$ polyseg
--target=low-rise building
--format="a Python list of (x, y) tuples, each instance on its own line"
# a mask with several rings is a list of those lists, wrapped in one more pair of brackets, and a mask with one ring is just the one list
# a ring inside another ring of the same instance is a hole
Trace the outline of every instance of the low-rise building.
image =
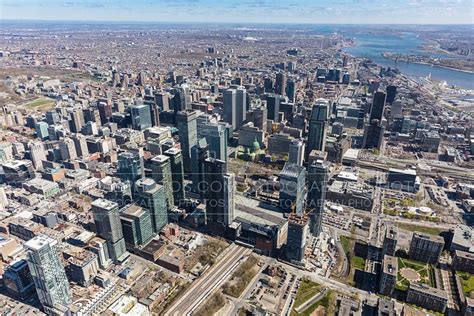
[(455, 226), (453, 233), (453, 238), (450, 247), (450, 251), (455, 252), (453, 251), (459, 250), (461, 251), (474, 253), (474, 228), (466, 225), (460, 225)]
[(466, 251), (455, 250), (452, 262), (452, 268), (457, 271), (461, 271), (466, 272), (473, 274), (474, 274), (474, 253), (464, 252)]
[(35, 178), (23, 183), (22, 187), (31, 193), (36, 193), (41, 195), (45, 198), (47, 198), (51, 197), (55, 195), (60, 192), (59, 186), (57, 183), (43, 179), (39, 178)]
[(327, 191), (326, 196), (327, 200), (331, 201), (338, 204), (344, 205), (358, 209), (367, 211), (371, 211), (373, 206), (373, 195), (374, 193), (373, 188), (367, 185), (360, 183), (345, 181), (339, 181), (335, 180), (329, 187)]
[(445, 290), (443, 290), (431, 287), (424, 284), (411, 283), (408, 290), (407, 297), (407, 303), (414, 304), (427, 309), (442, 313), (444, 313), (446, 309), (448, 301), (448, 295)]
[(415, 192), (419, 190), (420, 184), (420, 178), (416, 175), (416, 170), (408, 169), (404, 170), (392, 168), (390, 168), (387, 175), (387, 183), (390, 188), (396, 190), (401, 190), (409, 192)]

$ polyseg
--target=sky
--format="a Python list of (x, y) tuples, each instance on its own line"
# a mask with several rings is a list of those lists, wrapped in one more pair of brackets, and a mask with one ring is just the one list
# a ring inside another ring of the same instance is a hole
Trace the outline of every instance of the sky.
[(0, 0), (0, 19), (101, 21), (149, 21), (172, 22), (284, 23), (301, 23), (324, 24), (328, 23), (345, 24), (474, 24), (474, 0), (285, 0), (131, 0)]

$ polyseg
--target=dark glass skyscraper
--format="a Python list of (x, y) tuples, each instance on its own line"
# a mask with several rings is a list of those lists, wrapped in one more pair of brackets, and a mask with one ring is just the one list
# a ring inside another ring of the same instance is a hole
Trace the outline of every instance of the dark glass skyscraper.
[(385, 130), (384, 126), (380, 124), (378, 120), (374, 120), (371, 124), (365, 124), (363, 143), (362, 147), (366, 149), (376, 148), (379, 149), (381, 148), (383, 141), (383, 135)]
[(223, 92), (223, 98), (224, 116), (224, 120), (232, 126), (234, 130), (238, 128), (237, 123), (237, 91), (234, 89), (228, 89)]
[(370, 123), (374, 120), (379, 120), (377, 121), (381, 122), (383, 117), (386, 99), (386, 95), (384, 92), (378, 91), (374, 94), (371, 110), (370, 117)]
[(132, 204), (121, 209), (120, 214), (120, 219), (123, 233), (127, 248), (131, 249), (144, 245), (150, 241), (153, 236), (153, 232), (151, 216), (149, 211), (139, 206)]
[(388, 85), (386, 89), (387, 96), (386, 98), (386, 102), (391, 104), (395, 99), (397, 94), (397, 86), (392, 85)]
[(292, 79), (288, 81), (287, 84), (286, 90), (288, 98), (289, 98), (290, 102), (295, 102), (296, 98), (296, 82)]
[(194, 192), (202, 196), (205, 189), (204, 185), (205, 177), (205, 169), (204, 164), (206, 160), (210, 157), (209, 146), (205, 138), (201, 138), (198, 142), (192, 149), (192, 176), (193, 188)]
[(300, 263), (303, 261), (305, 255), (306, 245), (306, 241), (308, 234), (308, 220), (306, 215), (291, 213), (288, 219), (288, 231), (286, 249), (286, 256), (290, 261)]
[(236, 90), (236, 127), (237, 129), (241, 127), (246, 119), (247, 105), (247, 92), (245, 88), (241, 86), (238, 86)]
[(280, 109), (280, 96), (275, 94), (267, 94), (265, 98), (265, 99), (267, 103), (268, 115), (268, 119), (272, 120), (276, 122), (278, 121), (278, 117)]
[(235, 182), (234, 174), (227, 173), (226, 168), (226, 163), (223, 161), (209, 158), (204, 161), (205, 191), (204, 195), (206, 203), (206, 215), (208, 223), (220, 224), (227, 227), (234, 219), (234, 204)]
[(179, 137), (181, 145), (182, 154), (183, 158), (184, 170), (188, 173), (192, 171), (191, 152), (192, 147), (197, 144), (197, 113), (195, 110), (179, 111), (177, 117), (177, 127), (179, 131)]
[(313, 106), (309, 123), (309, 129), (307, 145), (307, 149), (305, 153), (306, 159), (307, 160), (312, 150), (324, 151), (326, 139), (326, 132), (328, 124), (329, 108), (329, 102), (325, 99), (319, 99), (314, 106)]
[(278, 94), (282, 96), (284, 96), (286, 93), (286, 76), (285, 74), (280, 72), (276, 74), (275, 91)]
[(364, 133), (363, 148), (367, 149), (374, 148), (380, 149), (382, 146), (385, 127), (383, 123), (386, 98), (386, 93), (379, 91), (375, 92), (371, 109), (369, 123), (365, 125)]
[(129, 181), (132, 184), (142, 176), (142, 157), (140, 157), (138, 153), (132, 152), (123, 152), (118, 155), (118, 168), (117, 173), (120, 178), (125, 181)]
[(190, 105), (188, 101), (188, 89), (187, 85), (182, 85), (174, 88), (172, 91), (173, 96), (171, 100), (171, 104), (173, 109), (175, 113), (189, 109), (190, 109)]
[(10, 264), (3, 275), (3, 279), (6, 291), (8, 294), (21, 300), (26, 300), (32, 296), (35, 292), (35, 287), (31, 273), (29, 269), (27, 261), (23, 259), (21, 259)]
[(109, 101), (100, 101), (97, 106), (99, 111), (100, 119), (101, 123), (104, 124), (105, 124), (111, 121), (112, 115), (112, 103)]
[(175, 205), (181, 205), (183, 202), (185, 197), (184, 194), (184, 178), (183, 161), (181, 153), (181, 150), (174, 148), (170, 148), (163, 153), (170, 158), (170, 160), (172, 179), (173, 184), (172, 185), (173, 189), (174, 201)]
[(198, 138), (205, 138), (209, 145), (210, 157), (212, 157), (220, 160), (227, 161), (228, 137), (226, 126), (222, 124), (218, 123), (210, 123), (206, 122), (208, 123), (203, 123), (198, 126)]
[(313, 161), (313, 163), (308, 166), (308, 186), (307, 207), (309, 214), (310, 224), (309, 222), (310, 231), (314, 236), (318, 236), (320, 234), (321, 230), (327, 186), (328, 176), (328, 169), (326, 164), (322, 161)]

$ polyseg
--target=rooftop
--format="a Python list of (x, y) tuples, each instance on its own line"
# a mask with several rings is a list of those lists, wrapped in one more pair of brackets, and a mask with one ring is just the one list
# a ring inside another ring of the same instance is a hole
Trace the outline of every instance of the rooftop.
[(182, 150), (172, 147), (174, 148), (171, 148), (166, 151), (165, 152), (165, 153), (173, 155), (179, 154), (181, 151)]
[(302, 166), (292, 163), (286, 162), (283, 169), (280, 173), (280, 176), (295, 178), (298, 178), (300, 174), (305, 172), (305, 168)]
[(56, 240), (46, 235), (39, 235), (35, 237), (26, 242), (25, 245), (28, 249), (32, 250), (37, 251), (48, 245), (52, 246), (58, 243), (57, 242)]
[(416, 170), (411, 169), (407, 169), (403, 170), (402, 169), (390, 168), (389, 171), (389, 173), (399, 173), (403, 174), (416, 176)]
[(474, 252), (474, 230), (473, 228), (466, 225), (457, 225), (454, 229), (454, 233), (452, 243), (461, 246), (465, 248), (470, 249), (470, 252)]
[(170, 157), (163, 155), (158, 155), (154, 157), (150, 160), (153, 162), (157, 162), (162, 163), (170, 159), (168, 158)]
[(383, 272), (387, 274), (396, 275), (398, 270), (398, 261), (397, 257), (389, 256), (390, 255), (385, 255), (383, 261)]
[(271, 226), (279, 226), (283, 225), (286, 221), (281, 212), (276, 210), (271, 209), (271, 206), (266, 207), (267, 205), (259, 201), (247, 198), (240, 195), (235, 195), (235, 218), (239, 217), (250, 222)]
[(118, 204), (112, 201), (104, 199), (98, 199), (94, 201), (90, 204), (94, 207), (110, 210), (114, 208), (118, 207)]
[(448, 300), (448, 296), (446, 291), (444, 290), (431, 287), (425, 284), (417, 283), (410, 283), (409, 290), (410, 291), (414, 290), (415, 291), (425, 293), (439, 298), (447, 301)]
[(142, 215), (144, 211), (141, 207), (134, 204), (131, 204), (126, 206), (121, 210), (121, 214), (131, 216), (138, 217)]

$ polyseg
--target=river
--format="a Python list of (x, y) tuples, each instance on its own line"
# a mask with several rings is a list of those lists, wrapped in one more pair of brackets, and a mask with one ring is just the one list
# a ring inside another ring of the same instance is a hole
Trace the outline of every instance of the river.
[(445, 68), (412, 63), (396, 62), (392, 60), (384, 58), (381, 54), (386, 51), (402, 54), (419, 54), (435, 56), (441, 56), (444, 54), (434, 54), (420, 50), (424, 42), (413, 33), (392, 34), (382, 33), (373, 33), (367, 32), (363, 33), (352, 34), (346, 33), (344, 35), (355, 39), (355, 45), (344, 49), (348, 53), (356, 57), (364, 57), (369, 58), (376, 63), (385, 67), (397, 68), (404, 74), (414, 78), (427, 77), (430, 73), (433, 80), (445, 81), (449, 84), (468, 89), (474, 89), (474, 74)]

